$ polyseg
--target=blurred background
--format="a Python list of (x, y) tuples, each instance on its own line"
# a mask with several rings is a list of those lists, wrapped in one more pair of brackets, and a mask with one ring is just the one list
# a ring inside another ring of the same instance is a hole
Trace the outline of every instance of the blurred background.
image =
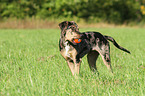
[(145, 27), (145, 0), (0, 0), (0, 28), (56, 28), (58, 25), (58, 23), (67, 20), (72, 20), (78, 23), (83, 24), (92, 24), (92, 25), (96, 24), (96, 26), (100, 24), (105, 24), (110, 25), (108, 24), (116, 25), (137, 26), (141, 26)]

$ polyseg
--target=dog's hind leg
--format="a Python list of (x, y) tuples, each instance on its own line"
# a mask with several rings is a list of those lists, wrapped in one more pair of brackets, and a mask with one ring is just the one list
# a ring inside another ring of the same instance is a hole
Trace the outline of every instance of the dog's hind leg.
[(105, 56), (103, 55), (101, 55), (102, 58), (104, 63), (109, 70), (113, 73), (112, 66), (111, 68), (111, 63), (109, 54), (105, 54)]
[(101, 52), (100, 50), (100, 54), (102, 58), (104, 63), (109, 70), (113, 73), (113, 71), (111, 65), (110, 52), (109, 42), (108, 44), (103, 46)]
[(99, 53), (96, 51), (92, 51), (88, 53), (87, 58), (89, 66), (91, 70), (91, 71), (96, 72), (99, 74), (97, 70), (96, 63), (97, 57), (98, 59)]

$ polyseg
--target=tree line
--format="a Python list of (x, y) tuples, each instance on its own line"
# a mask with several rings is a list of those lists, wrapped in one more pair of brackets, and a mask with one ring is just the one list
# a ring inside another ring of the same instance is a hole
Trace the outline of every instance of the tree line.
[(35, 17), (34, 18), (46, 19), (50, 17), (53, 18), (66, 18), (64, 17), (71, 18), (79, 18), (83, 19), (87, 21), (91, 20), (96, 22), (103, 21), (115, 23), (123, 23), (133, 21), (142, 22), (140, 21), (145, 21), (145, 0), (0, 0), (0, 19), (15, 18), (22, 19)]

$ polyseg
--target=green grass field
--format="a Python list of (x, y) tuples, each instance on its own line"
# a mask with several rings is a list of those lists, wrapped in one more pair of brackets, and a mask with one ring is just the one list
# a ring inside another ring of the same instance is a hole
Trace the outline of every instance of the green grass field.
[(66, 95), (75, 96), (135, 96), (145, 96), (145, 28), (84, 28), (79, 31), (98, 31), (105, 35), (111, 36), (122, 46), (127, 49), (131, 51), (131, 54), (128, 54), (118, 49), (110, 42), (111, 48), (111, 58), (114, 75), (111, 75), (104, 64), (100, 56), (97, 61), (97, 65), (100, 76), (97, 75), (91, 72), (87, 63), (86, 56), (83, 59), (81, 66), (80, 76), (76, 79), (72, 76), (67, 64), (61, 55), (60, 55), (58, 47), (58, 43), (60, 35), (60, 29), (38, 29), (34, 30), (30, 29), (19, 29), (15, 30), (11, 29), (0, 29), (0, 96), (44, 96), (68, 96)]

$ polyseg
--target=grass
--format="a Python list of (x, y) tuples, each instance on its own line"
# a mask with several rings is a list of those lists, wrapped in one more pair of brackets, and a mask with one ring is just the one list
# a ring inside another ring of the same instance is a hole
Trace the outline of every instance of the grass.
[(1, 29), (0, 32), (0, 95), (3, 96), (9, 95), (10, 96), (22, 96), (20, 95), (29, 96), (64, 96), (68, 95), (73, 96), (117, 96), (115, 95), (122, 96), (144, 96), (145, 94), (145, 50), (145, 28), (84, 28), (80, 31), (87, 31), (92, 30), (99, 31), (103, 34), (112, 36), (122, 46), (127, 49), (131, 51), (131, 55), (117, 49), (114, 45), (110, 43), (111, 47), (111, 58), (114, 75), (111, 75), (108, 71), (101, 58), (97, 59), (97, 65), (100, 75), (99, 77), (95, 74), (90, 71), (87, 63), (86, 56), (83, 59), (81, 66), (80, 76), (76, 79), (72, 76), (67, 64), (60, 54), (58, 48), (58, 43), (60, 35), (60, 29), (37, 29), (33, 30), (23, 29)]

